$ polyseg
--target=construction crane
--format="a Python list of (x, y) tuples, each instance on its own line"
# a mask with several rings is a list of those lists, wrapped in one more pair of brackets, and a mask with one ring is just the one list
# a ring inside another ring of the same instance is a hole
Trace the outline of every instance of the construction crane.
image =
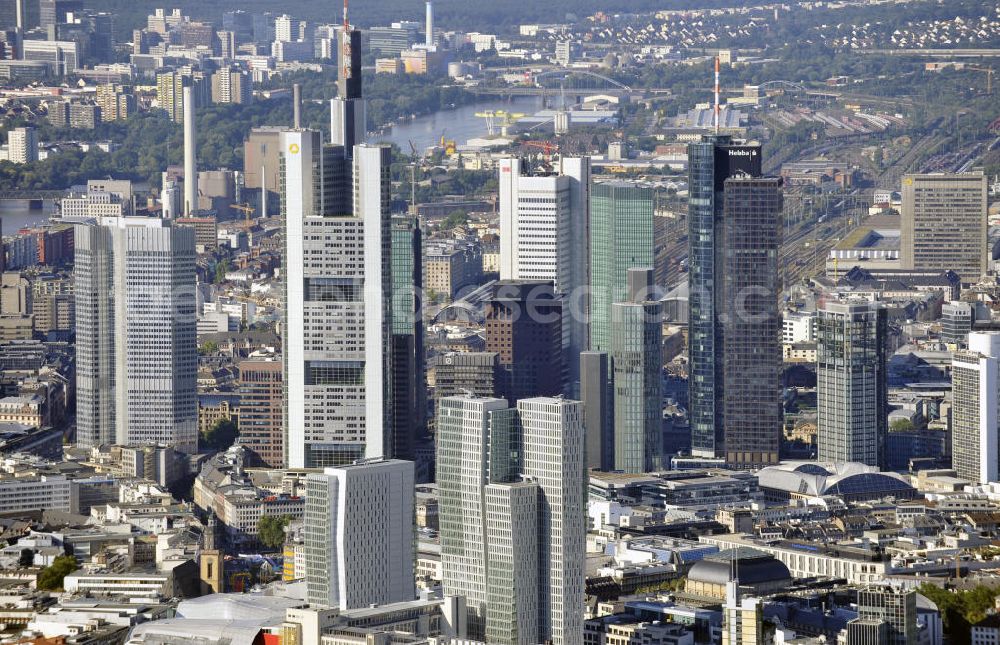
[(965, 65), (963, 69), (967, 69), (971, 70), (985, 73), (987, 77), (987, 95), (992, 95), (992, 77), (994, 70), (990, 67), (983, 67), (971, 65)]
[(554, 152), (558, 152), (559, 148), (558, 144), (553, 143), (549, 141), (525, 141), (521, 143), (523, 147), (537, 148), (542, 150), (545, 156), (551, 157)]
[(247, 204), (232, 204), (230, 207), (243, 213), (245, 219), (244, 224), (244, 228), (249, 232), (253, 225), (252, 219), (255, 213), (255, 209)]
[(486, 119), (487, 131), (490, 136), (496, 135), (498, 128), (501, 135), (506, 136), (508, 128), (519, 120), (525, 118), (526, 114), (522, 113), (514, 113), (501, 110), (488, 110), (474, 113), (476, 117)]
[[(539, 168), (547, 172), (552, 171), (553, 154), (559, 150), (559, 146), (549, 141), (523, 141), (521, 145), (525, 148), (533, 148), (540, 149), (542, 153), (541, 158), (541, 162), (537, 164)], [(537, 163), (537, 156), (535, 156), (536, 161), (531, 163)]]
[(450, 156), (455, 154), (457, 150), (457, 146), (455, 141), (446, 139), (447, 130), (443, 130), (439, 142), (440, 146), (444, 151), (446, 155)]

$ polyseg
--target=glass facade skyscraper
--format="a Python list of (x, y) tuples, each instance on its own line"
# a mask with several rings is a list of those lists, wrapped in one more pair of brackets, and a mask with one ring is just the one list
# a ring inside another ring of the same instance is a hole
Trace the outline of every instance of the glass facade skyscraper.
[(818, 457), (821, 461), (858, 462), (872, 466), (885, 467), (885, 446), (887, 427), (886, 351), (887, 320), (886, 310), (877, 303), (863, 302), (833, 302), (820, 309), (817, 324), (817, 397)]
[(439, 510), (443, 586), (445, 595), (460, 595), (466, 598), (468, 637), (492, 643), (527, 643), (550, 642), (556, 645), (579, 644), (583, 628), (586, 534), (586, 475), (582, 403), (556, 398), (529, 398), (510, 408), (503, 399), (462, 396), (442, 398), (438, 408), (437, 429)]
[(78, 223), (75, 230), (76, 270), (77, 442), (85, 447), (113, 443), (124, 445), (168, 444), (185, 453), (196, 454), (198, 441), (196, 305), (194, 296), (196, 259), (194, 229), (183, 226), (172, 226), (170, 220), (146, 217), (112, 217)]
[(630, 182), (614, 181), (594, 184), (591, 189), (590, 233), (590, 351), (609, 352), (611, 347), (609, 319), (612, 303), (625, 301), (627, 271), (632, 268), (654, 266), (653, 191)]
[(724, 456), (727, 464), (742, 468), (753, 468), (777, 463), (779, 459), (783, 421), (781, 377), (782, 357), (781, 342), (782, 322), (778, 305), (781, 289), (778, 266), (781, 238), (782, 191), (780, 178), (768, 177), (734, 176), (724, 181), (724, 217), (725, 223), (723, 277), (724, 304), (723, 333), (723, 380)]
[(392, 402), (392, 456), (399, 459), (415, 460), (415, 442), (423, 435), (425, 424), (426, 398), (423, 331), (418, 294), (421, 287), (421, 233), (416, 218), (397, 214), (391, 221), (391, 284)]
[(704, 135), (701, 141), (689, 145), (689, 209), (688, 213), (689, 239), (689, 411), (693, 454), (705, 457), (723, 456), (725, 417), (723, 403), (724, 381), (724, 341), (723, 324), (724, 302), (724, 191), (726, 179), (738, 175), (757, 177), (761, 176), (761, 161), (760, 146), (735, 145), (730, 135)]
[(389, 148), (376, 146), (357, 145), (350, 160), (341, 146), (322, 144), (318, 131), (290, 130), (281, 132), (281, 196), (286, 229), (284, 267), (284, 333), (286, 444), (289, 467), (339, 466), (358, 459), (388, 456), (393, 451), (391, 387), (391, 238), (389, 204)]
[(611, 309), (611, 325), (615, 331), (611, 340), (611, 370), (613, 374), (614, 469), (628, 473), (650, 472), (661, 467), (662, 425), (662, 303), (649, 299), (653, 270), (636, 268), (628, 271), (628, 295), (625, 301), (615, 303)]

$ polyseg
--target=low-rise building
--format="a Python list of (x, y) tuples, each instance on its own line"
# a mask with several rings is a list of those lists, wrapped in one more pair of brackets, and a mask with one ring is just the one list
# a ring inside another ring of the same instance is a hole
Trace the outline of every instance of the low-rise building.
[(169, 573), (114, 573), (100, 572), (88, 573), (79, 571), (68, 574), (64, 580), (64, 589), (68, 592), (97, 596), (123, 598), (143, 598), (149, 600), (174, 597), (173, 576)]
[(449, 300), (463, 287), (477, 283), (483, 273), (483, 260), (481, 247), (477, 244), (428, 244), (423, 253), (423, 287), (426, 293), (433, 292)]
[(727, 534), (723, 535), (702, 535), (700, 541), (717, 546), (721, 549), (735, 549), (744, 547), (770, 554), (785, 565), (795, 578), (821, 577), (846, 579), (850, 584), (865, 585), (881, 583), (887, 573), (891, 571), (888, 563), (881, 554), (860, 547), (839, 547), (803, 540), (762, 541), (743, 535)]
[(49, 509), (76, 513), (79, 509), (78, 489), (69, 478), (63, 475), (42, 475), (17, 477), (5, 475), (0, 477), (0, 513), (8, 513)]

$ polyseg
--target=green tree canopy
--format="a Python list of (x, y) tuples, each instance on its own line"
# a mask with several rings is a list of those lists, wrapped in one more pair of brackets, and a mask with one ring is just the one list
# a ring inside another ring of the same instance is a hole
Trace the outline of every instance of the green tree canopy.
[(1000, 590), (981, 585), (962, 591), (943, 589), (935, 585), (925, 583), (918, 588), (918, 592), (936, 604), (942, 617), (946, 640), (956, 645), (967, 645), (971, 643), (970, 633), (972, 625), (986, 617), (988, 611), (994, 607), (995, 600)]
[(893, 432), (908, 432), (914, 430), (914, 425), (912, 421), (908, 419), (902, 418), (893, 421), (890, 426), (890, 430)]
[(232, 446), (236, 440), (239, 434), (238, 426), (235, 420), (227, 418), (221, 418), (210, 429), (201, 436), (201, 447), (212, 450), (221, 451), (225, 450)]
[(28, 567), (32, 566), (34, 559), (34, 553), (31, 549), (25, 548), (20, 551), (19, 557), (19, 567)]
[(457, 209), (451, 212), (443, 222), (441, 227), (444, 229), (450, 229), (464, 225), (468, 222), (468, 216), (465, 210)]
[(52, 565), (42, 570), (37, 579), (37, 585), (38, 589), (47, 590), (60, 590), (63, 586), (64, 578), (70, 573), (77, 569), (78, 567), (75, 557), (66, 555), (58, 557), (54, 560)]
[(284, 544), (285, 536), (284, 529), (288, 524), (290, 520), (289, 516), (275, 517), (266, 515), (261, 517), (258, 526), (258, 537), (263, 545), (272, 549), (279, 549)]

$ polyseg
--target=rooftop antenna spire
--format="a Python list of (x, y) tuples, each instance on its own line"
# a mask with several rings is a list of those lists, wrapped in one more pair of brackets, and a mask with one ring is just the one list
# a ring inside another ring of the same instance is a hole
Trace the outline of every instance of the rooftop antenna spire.
[(351, 68), (351, 62), (352, 54), (350, 34), (350, 29), (348, 17), (348, 0), (344, 0), (343, 15), (343, 62), (342, 60), (344, 78), (348, 79), (352, 77)]
[(714, 122), (715, 134), (719, 133), (721, 119), (720, 96), (720, 57), (716, 55), (714, 62)]

